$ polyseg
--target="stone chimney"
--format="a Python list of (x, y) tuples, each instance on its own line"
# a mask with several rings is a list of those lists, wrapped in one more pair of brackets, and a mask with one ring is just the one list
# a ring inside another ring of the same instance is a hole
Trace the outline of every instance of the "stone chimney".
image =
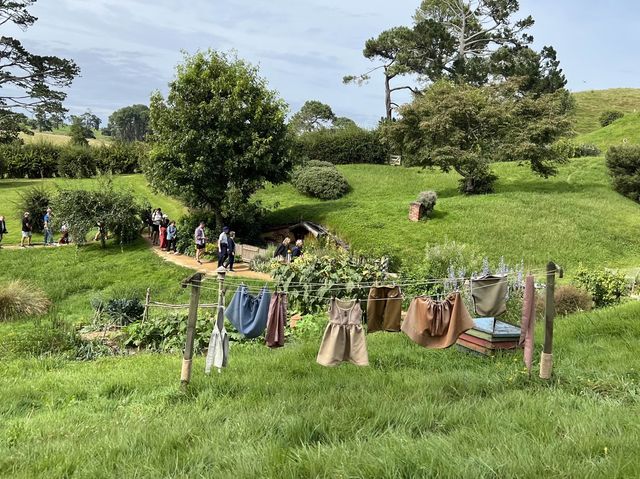
[(423, 204), (419, 202), (411, 202), (409, 210), (409, 220), (416, 222), (421, 220), (424, 216), (425, 213)]

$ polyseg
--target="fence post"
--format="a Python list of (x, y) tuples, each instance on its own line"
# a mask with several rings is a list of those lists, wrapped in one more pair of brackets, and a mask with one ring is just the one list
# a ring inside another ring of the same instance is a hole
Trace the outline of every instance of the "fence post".
[(150, 288), (147, 288), (146, 293), (144, 310), (142, 319), (142, 323), (144, 323), (148, 318), (149, 307), (150, 299)]
[(191, 289), (185, 347), (182, 365), (181, 376), (181, 383), (184, 387), (190, 382), (191, 376), (193, 352), (196, 326), (201, 283), (204, 273), (198, 272), (183, 281), (181, 285), (184, 289), (191, 284)]
[(224, 306), (224, 283), (226, 274), (226, 270), (223, 265), (217, 269), (218, 287), (218, 307)]
[(553, 333), (554, 319), (556, 314), (554, 292), (555, 294), (555, 278), (556, 272), (561, 279), (563, 276), (563, 272), (561, 268), (553, 262), (547, 263), (546, 282), (545, 315), (545, 336), (543, 350), (541, 357), (540, 368), (540, 378), (545, 379), (551, 379), (553, 364)]

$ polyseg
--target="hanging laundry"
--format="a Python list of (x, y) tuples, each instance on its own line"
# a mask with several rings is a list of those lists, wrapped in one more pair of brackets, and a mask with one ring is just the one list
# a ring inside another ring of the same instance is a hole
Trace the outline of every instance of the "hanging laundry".
[(417, 297), (412, 301), (401, 329), (413, 341), (427, 348), (446, 348), (455, 343), (461, 333), (472, 328), (474, 324), (459, 293), (455, 292), (442, 301), (436, 301), (429, 297)]
[(286, 293), (278, 292), (272, 296), (269, 307), (265, 338), (267, 346), (274, 348), (284, 346), (285, 338), (285, 328), (287, 313), (287, 297)]
[(535, 310), (536, 304), (534, 276), (528, 274), (525, 280), (525, 287), (524, 291), (521, 330), (519, 344), (524, 346), (524, 362), (529, 372), (531, 372), (534, 346), (535, 320)]
[(473, 299), (475, 311), (479, 316), (488, 317), (498, 317), (506, 312), (506, 304), (508, 292), (508, 282), (506, 276), (498, 276), (487, 275), (480, 277), (471, 279), (471, 294)]
[(255, 338), (261, 335), (265, 329), (268, 317), (268, 312), (271, 296), (266, 287), (262, 289), (257, 297), (250, 294), (247, 285), (240, 285), (236, 291), (226, 311), (226, 316), (236, 329), (239, 332), (248, 338)]
[(379, 287), (373, 287), (370, 289), (367, 306), (367, 328), (368, 332), (383, 331), (400, 331), (402, 302), (401, 291), (399, 287), (395, 286), (383, 286)]
[(205, 373), (209, 374), (212, 367), (219, 369), (227, 366), (229, 351), (229, 339), (224, 324), (224, 307), (220, 306), (217, 309), (217, 318), (213, 328), (212, 334), (210, 340), (206, 358)]
[(317, 362), (324, 366), (336, 366), (345, 360), (359, 366), (365, 366), (369, 365), (365, 334), (362, 324), (362, 311), (358, 300), (343, 301), (333, 298), (330, 303), (329, 312), (329, 323), (326, 328), (317, 358)]

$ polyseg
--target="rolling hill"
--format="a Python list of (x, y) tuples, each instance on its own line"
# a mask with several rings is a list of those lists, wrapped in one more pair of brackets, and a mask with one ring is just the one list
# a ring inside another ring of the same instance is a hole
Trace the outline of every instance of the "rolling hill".
[(576, 101), (575, 131), (580, 135), (592, 132), (601, 128), (598, 119), (601, 113), (607, 110), (619, 110), (625, 113), (633, 113), (640, 112), (640, 89), (624, 88), (617, 89), (595, 90), (574, 93), (573, 95)]

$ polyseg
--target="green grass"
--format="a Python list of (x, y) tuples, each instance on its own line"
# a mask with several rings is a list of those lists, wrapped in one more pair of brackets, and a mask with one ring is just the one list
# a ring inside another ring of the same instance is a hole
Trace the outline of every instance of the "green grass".
[[(545, 180), (531, 173), (529, 168), (512, 163), (495, 164), (494, 168), (499, 177), (494, 194), (479, 196), (463, 196), (456, 191), (458, 175), (414, 168), (367, 165), (339, 166), (354, 190), (338, 201), (322, 201), (304, 197), (287, 184), (269, 188), (256, 196), (272, 209), (268, 219), (274, 224), (297, 222), (302, 218), (325, 224), (359, 250), (397, 255), (406, 263), (422, 259), (426, 245), (455, 240), (469, 245), (496, 264), (502, 255), (512, 264), (523, 259), (528, 267), (540, 268), (551, 259), (569, 268), (580, 264), (599, 267), (630, 267), (640, 265), (640, 206), (612, 191), (603, 158), (574, 159), (561, 168), (558, 176)], [(416, 223), (408, 221), (408, 206), (422, 190), (435, 190), (439, 197), (433, 217), (427, 221)]]
[[(19, 199), (19, 193), (33, 186), (44, 186), (54, 192), (56, 187), (67, 188), (93, 188), (97, 183), (97, 179), (72, 180), (58, 179), (8, 179), (0, 180), (0, 213), (6, 217), (9, 234), (4, 237), (3, 244), (18, 244), (20, 240), (21, 223), (20, 222), (23, 212), (19, 210), (16, 204)], [(166, 196), (154, 193), (142, 175), (122, 175), (113, 177), (115, 186), (132, 191), (138, 198), (148, 200), (153, 207), (160, 207), (170, 218), (177, 219), (186, 212), (184, 206), (176, 200)], [(35, 235), (33, 241), (42, 241), (42, 235)]]
[(630, 113), (607, 126), (586, 134), (581, 135), (574, 139), (574, 143), (583, 143), (594, 144), (600, 148), (604, 154), (609, 147), (626, 143), (631, 144), (640, 144), (640, 113)]
[(578, 134), (585, 134), (599, 129), (600, 125), (598, 120), (601, 113), (608, 110), (619, 110), (625, 113), (635, 113), (640, 112), (640, 89), (622, 88), (614, 89), (578, 92), (573, 94), (576, 101), (576, 120), (575, 129)]
[(314, 364), (320, 337), (272, 351), (263, 346), (232, 346), (229, 369), (205, 378), (203, 358), (195, 360), (193, 381), (186, 393), (179, 390), (180, 355), (139, 355), (80, 363), (55, 358), (0, 361), (0, 476), (14, 479), (38, 477), (149, 477), (281, 478), (522, 477), (640, 477), (640, 456), (636, 453), (640, 438), (640, 357), (636, 348), (640, 337), (640, 302), (556, 321), (554, 379), (548, 383), (524, 374), (520, 354), (485, 360), (453, 350), (431, 351), (417, 347), (402, 334), (378, 333), (367, 337), (371, 367), (359, 369), (348, 364), (332, 370)]

